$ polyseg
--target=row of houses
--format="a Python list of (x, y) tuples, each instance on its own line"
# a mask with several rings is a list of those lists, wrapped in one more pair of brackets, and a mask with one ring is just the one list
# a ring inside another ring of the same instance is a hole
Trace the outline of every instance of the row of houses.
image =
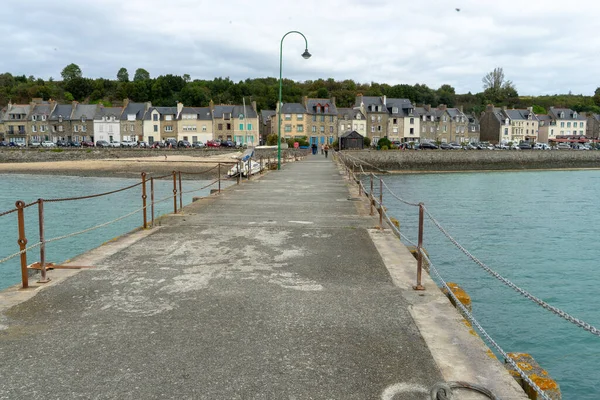
[(211, 101), (209, 107), (185, 107), (181, 102), (175, 107), (153, 107), (150, 102), (136, 103), (124, 100), (122, 107), (105, 107), (101, 105), (88, 105), (75, 102), (68, 104), (59, 104), (51, 100), (33, 99), (30, 104), (9, 104), (0, 111), (0, 139), (25, 144), (31, 141), (60, 140), (79, 142), (105, 140), (110, 142), (117, 141), (144, 141), (150, 143), (169, 139), (205, 142), (209, 140), (229, 140), (244, 144), (253, 145), (259, 143), (259, 121), (255, 101), (248, 105), (216, 105)]
[(228, 140), (250, 145), (265, 143), (268, 135), (277, 134), (279, 122), (282, 138), (307, 137), (311, 144), (332, 143), (342, 135), (354, 131), (376, 143), (381, 138), (386, 137), (392, 141), (405, 142), (435, 141), (442, 142), (472, 142), (485, 141), (493, 143), (530, 141), (539, 142), (560, 141), (570, 137), (582, 137), (597, 138), (600, 134), (600, 116), (579, 114), (569, 109), (551, 107), (547, 115), (534, 114), (533, 109), (511, 109), (489, 106), (478, 116), (464, 114), (462, 108), (451, 108), (442, 104), (434, 108), (428, 105), (416, 107), (407, 99), (358, 95), (352, 108), (337, 108), (334, 98), (313, 98), (303, 97), (301, 103), (283, 103), (274, 110), (263, 110), (258, 115), (255, 101), (248, 105), (216, 105), (211, 101), (208, 107), (187, 107), (179, 103), (174, 107), (154, 107), (150, 102), (134, 103), (125, 99), (121, 107), (108, 107), (78, 103), (64, 104), (34, 98), (30, 104), (9, 104), (0, 111), (0, 139), (21, 143), (46, 140), (97, 141), (144, 141), (150, 143), (169, 139), (205, 142), (209, 140)]

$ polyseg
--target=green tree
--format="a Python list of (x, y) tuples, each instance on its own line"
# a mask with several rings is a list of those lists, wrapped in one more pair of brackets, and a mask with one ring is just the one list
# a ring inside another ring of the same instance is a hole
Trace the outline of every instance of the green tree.
[(318, 89), (316, 95), (317, 98), (327, 98), (329, 97), (329, 93), (328, 90), (324, 87), (322, 87)]
[(596, 105), (600, 106), (600, 87), (596, 89), (594, 93), (593, 100)]
[(267, 145), (271, 146), (276, 145), (277, 145), (278, 137), (278, 135), (276, 134), (271, 134), (267, 136)]
[(142, 68), (138, 68), (135, 72), (133, 80), (134, 82), (148, 80), (150, 79), (150, 75), (148, 71)]
[(536, 114), (547, 114), (547, 110), (543, 107), (538, 105), (533, 105), (533, 113)]
[(385, 146), (388, 150), (390, 148), (392, 143), (391, 142), (387, 137), (382, 137), (384, 138), (380, 138), (377, 143), (377, 147), (381, 149), (382, 148)]
[(76, 78), (82, 78), (82, 72), (81, 68), (77, 65), (73, 63), (71, 63), (64, 68), (61, 73), (62, 79), (66, 82), (72, 80)]
[(371, 145), (371, 138), (367, 137), (364, 137), (363, 141), (364, 143), (364, 147), (370, 147)]
[(128, 82), (129, 80), (129, 75), (127, 70), (125, 67), (121, 67), (117, 73), (117, 80), (120, 82)]

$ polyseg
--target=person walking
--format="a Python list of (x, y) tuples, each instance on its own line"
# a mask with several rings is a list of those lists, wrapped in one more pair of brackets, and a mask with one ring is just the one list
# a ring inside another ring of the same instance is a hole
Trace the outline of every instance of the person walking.
[(322, 142), (320, 145), (321, 155), (325, 154), (324, 153), (324, 146)]
[(324, 153), (326, 158), (328, 158), (329, 145), (327, 144), (325, 144), (324, 148), (323, 146)]
[(317, 146), (314, 142), (311, 146), (313, 156), (314, 155), (318, 154), (317, 153)]

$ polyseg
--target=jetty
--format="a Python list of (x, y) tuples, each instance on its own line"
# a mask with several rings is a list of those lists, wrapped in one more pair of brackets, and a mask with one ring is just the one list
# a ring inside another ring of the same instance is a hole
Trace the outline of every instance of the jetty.
[[(134, 231), (71, 260), (68, 264), (88, 268), (48, 270), (51, 282), (20, 290), (16, 286), (0, 293), (0, 399), (69, 399), (73, 398), (150, 399), (429, 399), (431, 390), (443, 383), (461, 381), (483, 386), (502, 399), (528, 399), (524, 392), (478, 336), (471, 334), (459, 313), (425, 272), (422, 281), (425, 290), (414, 290), (417, 260), (389, 229), (380, 229), (378, 215), (370, 215), (370, 204), (337, 163), (318, 154), (300, 161), (284, 164), (281, 171), (271, 171), (188, 205), (179, 212), (160, 218), (153, 228)], [(483, 399), (480, 393), (456, 389), (454, 399)]]

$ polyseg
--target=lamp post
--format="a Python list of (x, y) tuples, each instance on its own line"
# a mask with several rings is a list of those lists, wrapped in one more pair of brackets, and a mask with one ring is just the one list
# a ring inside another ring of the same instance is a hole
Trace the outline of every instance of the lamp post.
[(279, 84), (278, 113), (278, 160), (277, 169), (280, 170), (281, 168), (281, 125), (282, 91), (282, 50), (283, 42), (286, 36), (292, 33), (296, 33), (300, 35), (304, 38), (305, 42), (305, 50), (302, 56), (305, 60), (311, 57), (311, 55), (308, 51), (308, 45), (306, 37), (302, 33), (298, 31), (288, 31), (282, 38), (280, 44), (280, 71)]

